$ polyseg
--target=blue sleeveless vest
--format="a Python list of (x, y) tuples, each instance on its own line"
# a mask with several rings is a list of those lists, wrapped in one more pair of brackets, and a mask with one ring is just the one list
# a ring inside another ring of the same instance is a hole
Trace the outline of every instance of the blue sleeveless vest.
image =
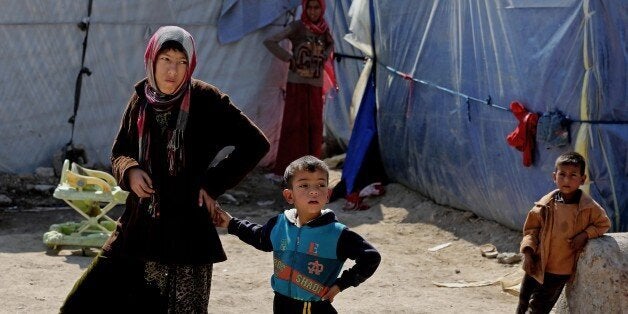
[(270, 236), (273, 248), (274, 273), (271, 279), (271, 285), (274, 291), (297, 300), (308, 301), (320, 301), (336, 280), (342, 268), (344, 261), (338, 261), (336, 253), (338, 240), (342, 231), (347, 227), (337, 221), (326, 225), (313, 227), (307, 226), (297, 227), (286, 218), (285, 214), (280, 214)]

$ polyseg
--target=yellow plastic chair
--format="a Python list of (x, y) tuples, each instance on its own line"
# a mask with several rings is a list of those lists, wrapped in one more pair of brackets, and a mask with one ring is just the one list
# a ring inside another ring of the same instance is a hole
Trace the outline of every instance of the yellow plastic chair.
[(68, 205), (79, 213), (85, 220), (78, 223), (70, 222), (52, 225), (49, 231), (44, 234), (44, 243), (54, 249), (61, 246), (96, 247), (102, 246), (116, 226), (116, 222), (106, 214), (118, 204), (124, 204), (129, 193), (121, 189), (113, 176), (106, 172), (85, 168), (75, 163), (65, 160), (62, 168), (60, 181), (53, 194), (55, 198), (64, 200)]

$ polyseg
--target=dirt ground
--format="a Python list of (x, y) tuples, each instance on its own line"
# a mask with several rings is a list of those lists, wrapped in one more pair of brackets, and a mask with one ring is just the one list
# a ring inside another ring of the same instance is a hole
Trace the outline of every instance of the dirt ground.
[[(493, 282), (504, 276), (518, 271), (520, 264), (508, 265), (483, 257), (480, 252), (480, 245), (491, 243), (501, 252), (516, 252), (521, 232), (508, 229), (496, 223), (478, 217), (471, 213), (440, 206), (398, 184), (386, 185), (386, 195), (365, 199), (371, 206), (368, 210), (356, 212), (342, 211), (343, 199), (330, 203), (328, 207), (335, 211), (341, 221), (371, 242), (381, 253), (382, 261), (376, 273), (360, 286), (349, 288), (336, 297), (334, 305), (340, 313), (514, 313), (517, 302), (516, 296), (503, 292), (500, 283), (476, 287), (454, 288), (438, 287), (434, 282), (459, 283)], [(91, 261), (95, 251), (87, 251), (85, 257), (80, 249), (64, 249), (58, 252), (48, 250), (42, 241), (42, 236), (53, 223), (78, 220), (80, 216), (61, 201), (54, 199), (49, 192), (23, 193), (17, 187), (34, 178), (0, 175), (0, 194), (6, 193), (14, 201), (10, 206), (0, 207), (0, 313), (57, 313), (67, 293)], [(209, 313), (272, 313), (272, 294), (269, 278), (272, 271), (272, 255), (254, 249), (222, 231), (221, 238), (228, 256), (228, 261), (215, 265), (209, 309)], [(279, 187), (269, 183), (257, 169), (232, 191), (239, 204), (229, 204), (228, 199), (223, 199), (223, 207), (235, 216), (262, 223), (276, 214), (286, 206), (281, 197)], [(119, 207), (109, 212), (112, 218), (118, 218), (123, 209)], [(339, 181), (340, 171), (333, 171), (331, 184)], [(434, 250), (436, 246), (450, 243), (446, 247)], [(106, 296), (103, 296), (103, 304), (94, 306), (106, 306)], [(353, 265), (349, 260), (344, 266)]]

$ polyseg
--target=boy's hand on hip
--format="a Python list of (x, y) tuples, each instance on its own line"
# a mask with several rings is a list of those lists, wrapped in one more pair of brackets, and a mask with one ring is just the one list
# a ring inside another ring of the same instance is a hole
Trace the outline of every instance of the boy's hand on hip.
[(570, 245), (573, 250), (578, 251), (582, 250), (586, 244), (588, 240), (588, 234), (584, 231), (579, 233), (575, 236), (569, 240)]
[(322, 298), (323, 301), (329, 301), (330, 303), (333, 302), (334, 299), (336, 295), (340, 292), (340, 288), (336, 285), (333, 285), (329, 290)]
[(211, 197), (209, 195), (205, 190), (206, 189), (201, 188), (199, 191), (198, 200), (198, 206), (201, 207), (205, 205), (209, 213), (212, 220), (215, 220), (216, 210), (219, 206), (218, 202), (216, 201)]

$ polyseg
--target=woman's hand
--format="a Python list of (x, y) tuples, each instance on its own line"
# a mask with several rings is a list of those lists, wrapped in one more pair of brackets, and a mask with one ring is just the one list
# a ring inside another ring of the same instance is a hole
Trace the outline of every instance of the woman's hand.
[(198, 202), (198, 206), (202, 208), (203, 204), (204, 204), (208, 210), (209, 214), (213, 222), (216, 218), (216, 209), (220, 207), (219, 206), (218, 202), (216, 201), (211, 197), (209, 195), (202, 187), (199, 191)]
[(149, 175), (143, 170), (139, 168), (132, 168), (128, 170), (128, 176), (129, 184), (131, 189), (138, 197), (142, 198), (146, 198), (151, 196), (155, 191), (152, 186), (152, 181)]

